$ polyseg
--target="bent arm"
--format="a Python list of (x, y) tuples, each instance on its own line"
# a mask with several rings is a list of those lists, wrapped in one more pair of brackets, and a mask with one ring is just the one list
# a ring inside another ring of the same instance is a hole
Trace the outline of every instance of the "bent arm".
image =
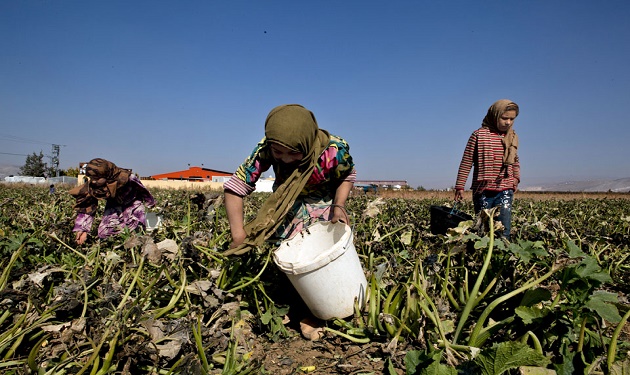
[(87, 240), (88, 234), (91, 230), (92, 225), (95, 219), (94, 214), (78, 213), (75, 219), (75, 224), (73, 228), (73, 232), (75, 232), (75, 242), (79, 245), (83, 244)]
[(353, 187), (354, 183), (351, 181), (343, 181), (339, 186), (336, 191), (335, 196), (333, 200), (333, 206), (332, 215), (330, 220), (333, 224), (339, 221), (346, 222), (347, 215), (345, 211), (345, 205), (348, 197)]
[(462, 194), (465, 188), (466, 179), (467, 180), (474, 163), (474, 155), (476, 147), (477, 140), (477, 136), (476, 132), (472, 132), (474, 133), (470, 136), (463, 153), (458, 170), (455, 187), (455, 195), (454, 199), (457, 201), (461, 200), (464, 196)]
[(243, 198), (229, 190), (224, 190), (225, 200), (225, 207), (232, 237), (232, 242), (230, 246), (232, 248), (242, 244), (246, 237), (246, 233), (244, 227)]

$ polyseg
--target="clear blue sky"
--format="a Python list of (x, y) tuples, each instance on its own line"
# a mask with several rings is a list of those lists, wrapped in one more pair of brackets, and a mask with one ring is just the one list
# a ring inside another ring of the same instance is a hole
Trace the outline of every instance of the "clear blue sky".
[(555, 181), (630, 177), (630, 126), (626, 112), (630, 107), (630, 2), (626, 0), (520, 1), (165, 1), (7, 0), (0, 2), (0, 164), (24, 165), (25, 155), (41, 151), (50, 156), (52, 144), (61, 144), (60, 166), (63, 170), (95, 157), (104, 157), (143, 176), (185, 169), (191, 164), (231, 172), (243, 161), (263, 135), (263, 123), (269, 110), (279, 104), (300, 103), (314, 112), (321, 128), (348, 139), (360, 179), (407, 180), (412, 187), (445, 188), (453, 186), (464, 145), (495, 99), (510, 98), (522, 107), (514, 129), (519, 133), (523, 187)]

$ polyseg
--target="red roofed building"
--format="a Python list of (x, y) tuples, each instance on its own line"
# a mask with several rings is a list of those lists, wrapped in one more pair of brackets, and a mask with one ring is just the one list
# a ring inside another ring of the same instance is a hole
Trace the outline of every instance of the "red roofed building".
[(233, 175), (232, 173), (205, 168), (196, 166), (192, 166), (187, 170), (171, 172), (162, 174), (152, 175), (151, 178), (155, 180), (177, 180), (200, 181), (208, 181), (223, 182)]

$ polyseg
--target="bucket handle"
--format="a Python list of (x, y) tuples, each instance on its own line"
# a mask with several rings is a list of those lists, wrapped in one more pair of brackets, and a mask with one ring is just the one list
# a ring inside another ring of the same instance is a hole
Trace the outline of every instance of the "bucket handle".
[(346, 224), (353, 227), (350, 222), (349, 216), (345, 207), (345, 206), (340, 205), (336, 204), (332, 204), (330, 205), (331, 209), (335, 207), (337, 207), (341, 208), (345, 216), (346, 220)]
[(351, 230), (350, 235), (346, 244), (345, 244), (344, 248), (348, 247), (348, 244), (352, 241), (354, 233), (354, 227), (356, 223), (353, 222), (351, 225), (350, 220), (350, 219), (346, 209), (344, 206), (335, 204), (331, 204), (331, 209), (335, 207), (337, 207), (341, 208), (345, 216), (347, 222), (345, 224), (349, 226)]
[(454, 201), (453, 206), (450, 212), (450, 215), (453, 215), (457, 210), (457, 206), (459, 203), (458, 201)]

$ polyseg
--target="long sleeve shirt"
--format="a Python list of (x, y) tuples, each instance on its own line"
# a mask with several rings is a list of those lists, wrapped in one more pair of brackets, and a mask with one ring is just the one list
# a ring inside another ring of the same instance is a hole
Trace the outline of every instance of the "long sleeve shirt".
[[(119, 232), (123, 226), (133, 230), (140, 224), (144, 225), (146, 222), (146, 216), (143, 208), (139, 208), (144, 204), (149, 207), (155, 206), (156, 202), (154, 198), (138, 177), (132, 174), (126, 184), (118, 189), (115, 198), (108, 198), (106, 204), (104, 213), (99, 226), (99, 237), (104, 238)], [(78, 213), (75, 219), (74, 231), (90, 232), (92, 226), (95, 219), (96, 211), (90, 214), (84, 213)]]
[[(318, 196), (333, 195), (338, 185), (344, 181), (354, 182), (356, 178), (356, 173), (351, 155), (349, 153), (349, 146), (345, 140), (337, 136), (331, 134), (328, 147), (321, 154), (310, 178), (300, 195)], [(273, 167), (276, 179), (273, 189), (283, 182), (287, 176), (283, 176), (277, 164), (266, 151), (267, 145), (266, 139), (264, 137), (256, 146), (251, 154), (224, 185), (224, 189), (229, 190), (240, 196), (246, 196), (255, 191), (255, 184), (264, 172)]]
[(503, 165), (504, 146), (502, 142), (503, 134), (492, 131), (487, 128), (483, 127), (474, 131), (467, 142), (458, 171), (455, 187), (458, 190), (464, 190), (465, 184), (471, 169), (474, 167), (471, 189), (474, 193), (479, 193), (485, 190), (494, 191), (502, 191), (512, 189), (516, 190), (520, 181), (520, 164), (518, 156), (513, 164)]

